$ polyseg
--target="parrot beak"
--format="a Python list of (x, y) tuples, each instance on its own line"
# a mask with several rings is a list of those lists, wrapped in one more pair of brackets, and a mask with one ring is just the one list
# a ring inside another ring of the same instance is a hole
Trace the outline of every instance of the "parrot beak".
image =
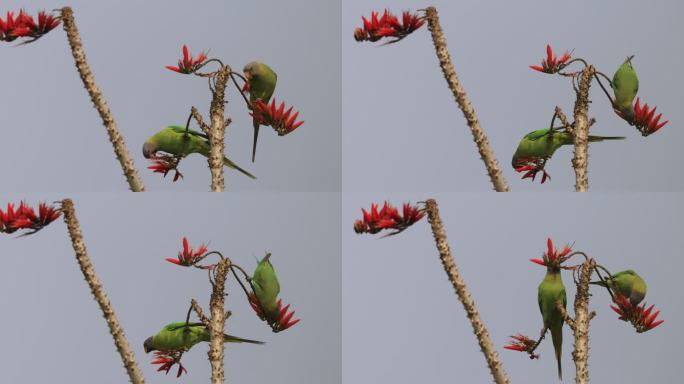
[(152, 346), (152, 337), (150, 337), (146, 339), (144, 343), (144, 351), (146, 354), (154, 350), (154, 349)]
[(145, 142), (143, 146), (143, 154), (146, 159), (148, 159), (153, 156), (156, 152), (156, 149), (154, 144), (147, 142)]

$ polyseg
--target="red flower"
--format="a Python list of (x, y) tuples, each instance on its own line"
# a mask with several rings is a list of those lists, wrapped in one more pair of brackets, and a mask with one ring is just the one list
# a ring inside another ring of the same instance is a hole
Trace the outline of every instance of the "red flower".
[(529, 353), (531, 359), (539, 358), (539, 355), (533, 353), (537, 345), (536, 341), (528, 337), (521, 334), (517, 334), (510, 337), (514, 340), (509, 341), (509, 344), (504, 346), (505, 350), (506, 349), (517, 351)]
[(401, 40), (421, 27), (425, 22), (425, 17), (413, 14), (408, 11), (404, 11), (402, 15), (402, 22), (400, 23), (397, 17), (386, 8), (381, 18), (378, 18), (379, 13), (376, 11), (372, 11), (370, 20), (362, 17), (364, 27), (355, 29), (354, 34), (355, 41), (369, 41), (374, 42), (386, 37), (396, 38), (388, 43), (394, 43)]
[(152, 364), (161, 364), (157, 370), (158, 372), (162, 371), (166, 371), (166, 374), (168, 374), (173, 365), (178, 364), (178, 371), (176, 376), (179, 377), (181, 376), (183, 372), (187, 373), (187, 370), (183, 366), (180, 361), (180, 352), (170, 351), (154, 351), (155, 359), (149, 363)]
[(273, 318), (270, 318), (264, 314), (263, 310), (259, 301), (254, 293), (250, 293), (248, 296), (248, 300), (250, 305), (254, 310), (260, 319), (267, 322), (274, 332), (281, 332), (291, 327), (300, 322), (301, 319), (293, 319), (295, 312), (294, 310), (289, 312), (290, 304), (283, 307), (281, 298), (277, 300), (277, 304), (278, 308), (277, 317)]
[(654, 304), (647, 308), (645, 303), (641, 305), (633, 306), (627, 297), (619, 293), (614, 296), (614, 302), (617, 306), (611, 305), (609, 306), (620, 316), (619, 319), (625, 321), (630, 322), (635, 328), (638, 333), (642, 333), (650, 330), (658, 326), (664, 322), (663, 319), (655, 321), (660, 312), (659, 310), (653, 313)]
[(573, 267), (562, 267), (561, 264), (568, 260), (568, 256), (572, 250), (570, 245), (566, 245), (560, 253), (557, 248), (555, 248), (551, 238), (547, 238), (547, 251), (543, 255), (543, 259), (534, 258), (529, 260), (540, 265), (549, 267), (550, 268), (554, 268), (573, 269)]
[(9, 42), (21, 37), (30, 37), (33, 38), (24, 43), (29, 43), (34, 41), (46, 34), (60, 24), (60, 20), (56, 17), (43, 11), (38, 12), (38, 23), (36, 23), (33, 17), (29, 15), (22, 9), (15, 19), (12, 12), (7, 12), (7, 16), (5, 22), (0, 17), (0, 41), (5, 41)]
[[(177, 265), (184, 266), (193, 266), (204, 258), (204, 256), (207, 252), (207, 248), (204, 244), (200, 245), (198, 249), (194, 250), (190, 247), (188, 241), (184, 236), (183, 241), (183, 250), (178, 253), (178, 257), (176, 259), (172, 258), (166, 258), (166, 260)], [(204, 266), (201, 268), (210, 268)]]
[(174, 183), (180, 178), (184, 177), (177, 168), (180, 161), (180, 158), (173, 156), (167, 155), (155, 154), (150, 157), (150, 161), (152, 161), (152, 165), (148, 166), (147, 168), (152, 170), (155, 173), (162, 173), (165, 178), (169, 171), (174, 170), (175, 174), (173, 180)]
[(620, 111), (616, 109), (615, 112), (624, 119), (631, 125), (633, 125), (640, 131), (643, 136), (647, 136), (657, 131), (667, 124), (669, 120), (660, 123), (662, 113), (655, 116), (655, 114), (657, 107), (650, 109), (647, 103), (642, 106), (640, 104), (640, 99), (638, 96), (633, 109), (633, 115), (631, 119)]
[(394, 207), (390, 203), (385, 202), (382, 209), (378, 210), (378, 204), (372, 203), (370, 213), (362, 208), (363, 220), (357, 220), (354, 224), (354, 229), (356, 233), (366, 233), (375, 234), (385, 229), (391, 229), (395, 231), (390, 233), (387, 236), (398, 234), (424, 217), (425, 213), (422, 209), (412, 206), (408, 203), (404, 203), (402, 214)]
[(56, 208), (49, 206), (43, 202), (39, 204), (39, 212), (37, 216), (34, 210), (24, 202), (21, 202), (18, 208), (14, 210), (14, 204), (8, 203), (6, 213), (0, 209), (0, 233), (12, 233), (24, 228), (32, 230), (23, 235), (28, 235), (37, 232), (51, 223), (61, 216), (61, 212)]
[(188, 49), (186, 45), (183, 45), (183, 58), (178, 61), (178, 66), (166, 66), (167, 69), (180, 73), (184, 74), (188, 74), (192, 73), (197, 70), (200, 66), (207, 58), (205, 52), (201, 52), (195, 59), (190, 54)]
[(531, 178), (533, 182), (538, 172), (544, 172), (540, 183), (543, 184), (547, 179), (550, 180), (551, 179), (550, 175), (545, 170), (545, 166), (546, 160), (542, 159), (529, 159), (529, 162), (520, 164), (525, 164), (514, 168), (516, 172), (526, 172), (522, 177), (522, 179)]
[(533, 69), (542, 72), (552, 74), (556, 73), (563, 69), (567, 64), (571, 57), (569, 52), (566, 51), (559, 59), (555, 56), (550, 45), (547, 44), (546, 51), (547, 49), (547, 58), (542, 60), (541, 66), (529, 66)]
[(291, 114), (293, 107), (286, 109), (283, 101), (278, 108), (274, 97), (270, 105), (259, 99), (252, 103), (252, 111), (250, 115), (258, 120), (261, 125), (273, 127), (280, 136), (285, 135), (293, 131), (302, 125), (304, 121), (297, 122), (296, 120), (300, 112), (296, 112), (293, 116)]

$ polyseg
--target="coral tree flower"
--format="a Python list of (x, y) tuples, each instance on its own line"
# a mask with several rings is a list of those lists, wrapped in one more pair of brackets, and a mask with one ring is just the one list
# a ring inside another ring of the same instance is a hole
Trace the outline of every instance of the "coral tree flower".
[(531, 359), (539, 358), (539, 355), (533, 353), (535, 348), (537, 344), (536, 341), (522, 334), (519, 334), (511, 336), (512, 340), (506, 345), (503, 347), (506, 349), (528, 353)]
[(551, 268), (575, 269), (572, 267), (562, 267), (561, 264), (568, 260), (568, 257), (572, 250), (570, 245), (565, 245), (563, 249), (559, 252), (557, 248), (555, 247), (551, 238), (547, 238), (547, 251), (543, 253), (543, 259), (533, 258), (529, 260), (534, 263)]
[(384, 38), (394, 38), (394, 40), (388, 42), (388, 44), (398, 42), (424, 25), (425, 21), (424, 17), (407, 11), (403, 11), (401, 23), (398, 18), (386, 8), (381, 18), (378, 11), (372, 11), (370, 21), (362, 16), (363, 28), (356, 28), (354, 32), (354, 37), (356, 41), (367, 41), (374, 42)]
[(647, 308), (645, 303), (641, 305), (633, 306), (627, 297), (618, 293), (614, 297), (614, 302), (616, 305), (609, 306), (620, 316), (619, 319), (625, 321), (630, 322), (635, 328), (638, 333), (642, 333), (650, 330), (658, 326), (664, 322), (664, 320), (656, 320), (656, 319), (660, 312), (659, 310), (653, 313), (654, 305), (652, 305)]
[(535, 160), (531, 160), (524, 165), (514, 168), (517, 173), (526, 172), (521, 179), (531, 178), (533, 182), (534, 181), (538, 172), (544, 172), (541, 180), (541, 184), (545, 183), (546, 179), (550, 180), (551, 178), (550, 174), (545, 171), (545, 160), (541, 161)]
[(60, 24), (60, 19), (43, 11), (38, 12), (38, 23), (36, 23), (34, 17), (21, 10), (15, 19), (13, 12), (7, 12), (5, 21), (0, 17), (0, 41), (5, 41), (10, 42), (22, 37), (27, 37), (32, 38), (24, 43), (31, 43), (49, 32)]
[(264, 314), (264, 312), (258, 299), (254, 293), (250, 293), (248, 296), (249, 303), (260, 319), (267, 322), (274, 332), (281, 332), (291, 327), (300, 322), (301, 319), (293, 319), (295, 311), (289, 311), (290, 304), (283, 306), (281, 298), (277, 300), (278, 314), (276, 318), (270, 318)]
[(164, 177), (171, 171), (175, 171), (173, 182), (176, 182), (178, 179), (183, 177), (182, 173), (177, 168), (180, 161), (180, 158), (174, 156), (166, 155), (156, 154), (151, 156), (149, 160), (153, 163), (149, 166), (147, 168), (151, 170), (155, 173), (162, 173)]
[(570, 53), (566, 51), (562, 56), (558, 59), (554, 53), (550, 45), (547, 44), (546, 51), (547, 49), (547, 58), (542, 60), (541, 66), (530, 66), (530, 68), (538, 71), (550, 74), (554, 74), (558, 72), (564, 68), (567, 64), (571, 57)]
[(183, 45), (182, 49), (183, 51), (183, 58), (178, 61), (178, 66), (166, 66), (167, 69), (180, 73), (185, 74), (189, 74), (195, 72), (200, 66), (207, 58), (206, 53), (202, 52), (195, 58), (191, 55), (186, 45)]
[(669, 121), (660, 122), (663, 113), (656, 115), (655, 114), (657, 107), (650, 109), (647, 103), (641, 106), (639, 97), (637, 97), (633, 110), (633, 115), (631, 119), (620, 111), (616, 109), (615, 112), (630, 124), (635, 126), (640, 131), (643, 136), (647, 136), (659, 130), (666, 125)]
[(299, 115), (299, 112), (292, 114), (293, 106), (285, 110), (285, 104), (283, 101), (278, 107), (275, 98), (274, 98), (269, 105), (262, 100), (258, 99), (252, 103), (252, 112), (249, 114), (256, 119), (261, 125), (270, 126), (281, 136), (288, 134), (304, 124), (304, 121), (297, 122), (296, 120)]
[(174, 264), (187, 267), (189, 266), (193, 266), (197, 263), (202, 260), (207, 252), (207, 247), (203, 244), (200, 245), (197, 250), (193, 250), (189, 245), (187, 238), (184, 237), (182, 241), (183, 245), (183, 250), (179, 252), (177, 258), (166, 258), (166, 260)]
[(183, 366), (180, 361), (180, 353), (176, 352), (158, 351), (154, 351), (155, 359), (149, 363), (152, 364), (161, 364), (157, 370), (158, 372), (165, 371), (167, 375), (174, 364), (178, 364), (178, 369), (176, 377), (180, 377), (183, 372), (187, 373), (187, 371)]
[(27, 235), (32, 234), (42, 229), (61, 216), (61, 212), (57, 208), (50, 206), (43, 202), (39, 203), (38, 214), (36, 214), (34, 209), (26, 204), (25, 202), (21, 202), (18, 208), (15, 210), (14, 204), (8, 203), (7, 208), (4, 212), (0, 208), (0, 233), (12, 233), (18, 230), (27, 229), (32, 230), (24, 234)]
[(386, 229), (395, 231), (388, 234), (388, 236), (397, 234), (403, 231), (410, 226), (422, 219), (425, 215), (425, 211), (417, 207), (412, 206), (408, 203), (403, 203), (403, 211), (401, 215), (397, 208), (393, 207), (389, 202), (385, 202), (382, 208), (378, 211), (378, 204), (373, 203), (369, 212), (362, 208), (363, 220), (357, 220), (354, 224), (354, 229), (357, 234), (366, 233), (375, 234)]

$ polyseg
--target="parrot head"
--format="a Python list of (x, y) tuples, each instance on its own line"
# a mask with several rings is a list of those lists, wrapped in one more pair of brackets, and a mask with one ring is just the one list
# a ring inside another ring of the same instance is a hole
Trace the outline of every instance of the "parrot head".
[(143, 151), (144, 158), (148, 159), (154, 155), (157, 151), (157, 145), (154, 143), (150, 141), (146, 141), (143, 146), (142, 152)]
[(156, 348), (154, 348), (153, 343), (152, 337), (148, 337), (145, 341), (143, 347), (144, 347), (144, 351), (146, 354), (152, 351), (156, 350)]
[(248, 82), (250, 82), (254, 76), (258, 77), (260, 72), (260, 63), (256, 62), (251, 62), (245, 65), (243, 69), (243, 73)]

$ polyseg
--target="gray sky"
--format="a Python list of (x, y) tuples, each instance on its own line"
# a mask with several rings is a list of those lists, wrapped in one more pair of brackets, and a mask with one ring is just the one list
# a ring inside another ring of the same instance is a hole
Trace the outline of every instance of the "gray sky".
[[(428, 224), (425, 219), (398, 236), (382, 239), (354, 234), (351, 224), (362, 215), (360, 208), (387, 199), (396, 204), (436, 197), (455, 259), (512, 382), (533, 384), (556, 382), (556, 365), (550, 340), (545, 340), (540, 349), (541, 359), (532, 361), (523, 354), (502, 349), (511, 335), (518, 332), (537, 337), (542, 325), (537, 302), (537, 287), (546, 270), (527, 259), (539, 257), (546, 248), (546, 237), (551, 236), (558, 246), (574, 242), (574, 249), (586, 252), (612, 271), (634, 268), (649, 284), (646, 302), (656, 304), (666, 322), (650, 332), (637, 334), (608, 307), (610, 300), (605, 290), (594, 290), (590, 307), (599, 314), (591, 323), (590, 377), (596, 383), (675, 383), (680, 376), (676, 365), (679, 361), (682, 340), (680, 326), (684, 321), (679, 273), (684, 266), (680, 252), (684, 245), (681, 235), (683, 211), (679, 194), (597, 194), (580, 196), (538, 194), (510, 195), (495, 199), (472, 193), (447, 194), (349, 193), (343, 199), (343, 364), (346, 383), (434, 383), (443, 382), (482, 383), (491, 382), (491, 377), (465, 314), (441, 265)], [(574, 366), (571, 361), (572, 335), (566, 327), (564, 336), (563, 361), (566, 383), (574, 381)], [(570, 304), (575, 297), (571, 275), (564, 274)]]
[[(281, 282), (281, 297), (294, 308), (301, 322), (278, 335), (256, 317), (234, 280), (230, 282), (227, 307), (234, 312), (226, 327), (231, 334), (266, 341), (266, 346), (228, 345), (226, 361), (226, 377), (229, 382), (340, 383), (340, 261), (339, 194), (237, 194), (230, 200), (216, 196), (136, 195), (106, 194), (73, 196), (89, 255), (123, 326), (148, 383), (205, 383), (210, 376), (206, 344), (196, 346), (182, 358), (190, 374), (179, 381), (172, 375), (158, 374), (150, 363), (152, 355), (144, 355), (142, 342), (170, 321), (183, 321), (191, 298), (196, 298), (208, 312), (210, 285), (204, 272), (178, 267), (163, 259), (177, 256), (184, 235), (194, 247), (208, 241), (210, 249), (220, 250), (251, 272), (256, 264), (255, 259), (270, 251)], [(4, 382), (19, 383), (51, 382), (90, 383), (123, 383), (127, 377), (99, 309), (79, 271), (64, 223), (60, 220), (33, 236), (16, 239), (6, 235), (0, 236), (3, 264), (0, 270), (0, 304), (4, 314), (0, 319), (0, 328), (6, 330), (0, 355)], [(3, 195), (2, 204), (23, 198), (32, 203), (39, 199), (56, 200), (64, 195)]]
[(427, 28), (422, 28), (398, 44), (382, 47), (369, 43), (357, 43), (352, 36), (354, 28), (361, 26), (361, 15), (369, 17), (371, 12), (389, 7), (396, 12), (433, 5), (437, 7), (455, 67), (473, 105), (511, 189), (515, 191), (571, 191), (574, 185), (574, 173), (570, 165), (572, 148), (561, 148), (548, 165), (552, 180), (541, 186), (519, 178), (510, 165), (512, 155), (524, 134), (548, 126), (556, 104), (571, 115), (575, 97), (570, 81), (533, 71), (527, 66), (540, 64), (548, 42), (559, 52), (574, 49), (574, 56), (585, 58), (610, 77), (627, 56), (635, 53), (634, 66), (640, 76), (640, 99), (658, 107), (670, 123), (659, 132), (645, 139), (613, 113), (605, 96), (597, 85), (592, 89), (590, 115), (598, 119), (592, 134), (628, 136), (625, 142), (599, 143), (590, 147), (589, 177), (591, 190), (678, 191), (684, 189), (684, 179), (678, 176), (682, 160), (680, 146), (684, 138), (681, 126), (684, 83), (680, 74), (681, 50), (671, 48), (680, 46), (682, 3), (677, 1), (653, 1), (646, 7), (639, 1), (580, 1), (557, 3), (537, 0), (488, 2), (435, 0), (430, 2), (379, 1), (345, 0), (342, 9), (343, 178), (343, 188), (347, 191), (391, 190), (396, 191), (491, 191), (491, 185), (464, 118), (457, 107), (442, 75)]
[[(243, 1), (238, 7), (230, 2), (206, 1), (91, 2), (70, 0), (90, 65), (110, 107), (148, 190), (183, 191), (209, 191), (210, 179), (206, 159), (195, 154), (180, 163), (185, 181), (174, 183), (146, 169), (149, 163), (142, 155), (142, 144), (150, 136), (169, 124), (185, 124), (191, 105), (197, 106), (207, 120), (211, 96), (205, 80), (177, 74), (166, 69), (164, 65), (174, 65), (181, 56), (181, 44), (187, 44), (194, 55), (205, 49), (239, 71), (248, 62), (255, 60), (267, 63), (280, 75), (274, 97), (296, 107), (305, 124), (289, 135), (280, 138), (269, 126), (261, 129), (256, 163), (251, 163), (252, 130), (251, 121), (243, 101), (234, 89), (229, 90), (227, 113), (233, 121), (227, 133), (227, 152), (230, 158), (257, 176), (255, 181), (226, 168), (226, 186), (230, 190), (275, 191), (340, 191), (340, 138), (340, 3), (336, 1)], [(128, 188), (102, 124), (76, 72), (65, 35), (60, 26), (35, 44), (16, 48), (9, 44), (0, 44), (0, 56), (3, 60), (1, 104), (3, 149), (0, 159), (0, 173), (5, 191), (124, 191)], [(41, 0), (30, 2), (29, 12), (64, 6), (64, 1)], [(2, 3), (2, 12), (28, 7), (26, 1), (7, 0)], [(316, 59), (307, 59), (314, 52)]]

